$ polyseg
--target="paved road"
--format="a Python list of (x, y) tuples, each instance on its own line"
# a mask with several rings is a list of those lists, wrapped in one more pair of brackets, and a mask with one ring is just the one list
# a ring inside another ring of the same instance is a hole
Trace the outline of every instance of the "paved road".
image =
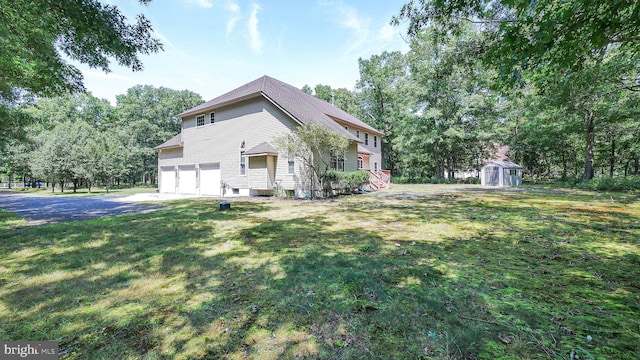
[(144, 213), (158, 210), (164, 207), (158, 206), (139, 204), (122, 197), (112, 196), (68, 197), (56, 197), (32, 195), (0, 190), (0, 209), (13, 213), (26, 219), (30, 225), (39, 225), (99, 218), (109, 216), (137, 213)]

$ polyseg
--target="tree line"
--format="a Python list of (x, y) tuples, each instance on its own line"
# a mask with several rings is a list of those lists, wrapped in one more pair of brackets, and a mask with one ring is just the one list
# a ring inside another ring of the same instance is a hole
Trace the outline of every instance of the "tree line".
[(3, 165), (8, 182), (13, 179), (30, 183), (36, 180), (50, 182), (54, 191), (56, 184), (62, 192), (66, 184), (73, 184), (74, 190), (81, 184), (90, 190), (94, 184), (104, 185), (108, 189), (113, 183), (142, 184), (155, 184), (157, 180), (157, 155), (153, 148), (180, 132), (181, 124), (174, 115), (204, 102), (201, 96), (188, 90), (179, 91), (166, 88), (139, 85), (128, 89), (127, 93), (116, 96), (116, 105), (112, 106), (107, 100), (97, 98), (87, 93), (50, 98), (42, 98), (32, 103), (23, 105), (20, 109), (31, 121), (23, 137), (11, 140), (2, 150)]
[[(637, 1), (471, 0), (456, 1), (410, 0), (391, 21), (406, 28), (410, 49), (406, 53), (384, 52), (359, 61), (360, 77), (353, 90), (332, 88), (328, 85), (306, 86), (302, 89), (349, 112), (382, 131), (383, 166), (404, 179), (451, 178), (460, 170), (476, 170), (506, 148), (511, 159), (523, 166), (525, 176), (536, 181), (554, 178), (589, 180), (597, 176), (625, 176), (640, 173), (640, 6)], [(172, 116), (203, 101), (197, 93), (138, 85), (118, 97), (116, 106), (83, 92), (81, 72), (63, 61), (60, 53), (108, 72), (110, 58), (134, 70), (143, 69), (137, 55), (162, 51), (162, 44), (152, 37), (151, 24), (141, 15), (130, 25), (116, 7), (96, 2), (54, 4), (50, 1), (19, 1), (8, 3), (0, 9), (0, 125), (0, 148), (4, 173), (16, 177), (42, 178), (55, 183), (94, 184), (121, 180), (130, 183), (154, 183), (157, 169), (154, 147), (179, 132), (180, 124)], [(35, 20), (43, 25), (35, 31)]]

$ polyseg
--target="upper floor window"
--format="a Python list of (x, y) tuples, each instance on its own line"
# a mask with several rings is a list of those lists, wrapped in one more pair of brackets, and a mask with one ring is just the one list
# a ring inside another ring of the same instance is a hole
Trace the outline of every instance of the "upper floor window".
[(295, 159), (294, 155), (290, 155), (288, 158), (288, 174), (294, 174), (295, 168)]
[(377, 136), (374, 135), (373, 140), (374, 138), (374, 147), (377, 147)]
[(348, 126), (344, 126), (345, 130), (349, 131), (348, 130)]
[(215, 114), (216, 113), (212, 112), (210, 114), (210, 122), (212, 125), (215, 121)]
[(365, 145), (369, 145), (369, 135), (370, 134), (366, 133), (364, 135), (364, 141)]
[(204, 115), (200, 115), (196, 117), (196, 124), (199, 128), (199, 126), (203, 126), (205, 122), (205, 117)]
[(360, 131), (358, 130), (356, 130), (356, 137), (359, 138), (360, 138)]

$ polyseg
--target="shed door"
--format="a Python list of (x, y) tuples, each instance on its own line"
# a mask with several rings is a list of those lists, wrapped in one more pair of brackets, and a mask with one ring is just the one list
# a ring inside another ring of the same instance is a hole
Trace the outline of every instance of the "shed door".
[(161, 167), (160, 192), (163, 193), (176, 193), (176, 173), (174, 167)]
[(214, 164), (206, 164), (200, 165), (200, 195), (211, 195), (220, 196), (221, 173), (220, 166), (219, 162)]
[(490, 186), (499, 186), (499, 177), (500, 173), (499, 172), (499, 167), (491, 166), (489, 166), (485, 168), (485, 185)]
[(180, 166), (178, 171), (179, 177), (178, 183), (179, 193), (184, 194), (195, 194), (196, 190), (196, 173), (195, 164), (190, 166)]

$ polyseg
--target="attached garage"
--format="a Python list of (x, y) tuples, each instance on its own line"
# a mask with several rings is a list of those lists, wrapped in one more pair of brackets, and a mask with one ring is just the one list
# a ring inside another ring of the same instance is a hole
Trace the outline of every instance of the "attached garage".
[(221, 176), (220, 163), (215, 163), (211, 164), (200, 164), (200, 195), (210, 195), (219, 196), (220, 194)]
[(172, 165), (172, 167), (162, 167), (160, 174), (160, 193), (176, 193), (176, 174), (175, 169)]
[(181, 194), (196, 194), (196, 170), (195, 165), (188, 165), (186, 166), (180, 166), (178, 169), (178, 192)]

